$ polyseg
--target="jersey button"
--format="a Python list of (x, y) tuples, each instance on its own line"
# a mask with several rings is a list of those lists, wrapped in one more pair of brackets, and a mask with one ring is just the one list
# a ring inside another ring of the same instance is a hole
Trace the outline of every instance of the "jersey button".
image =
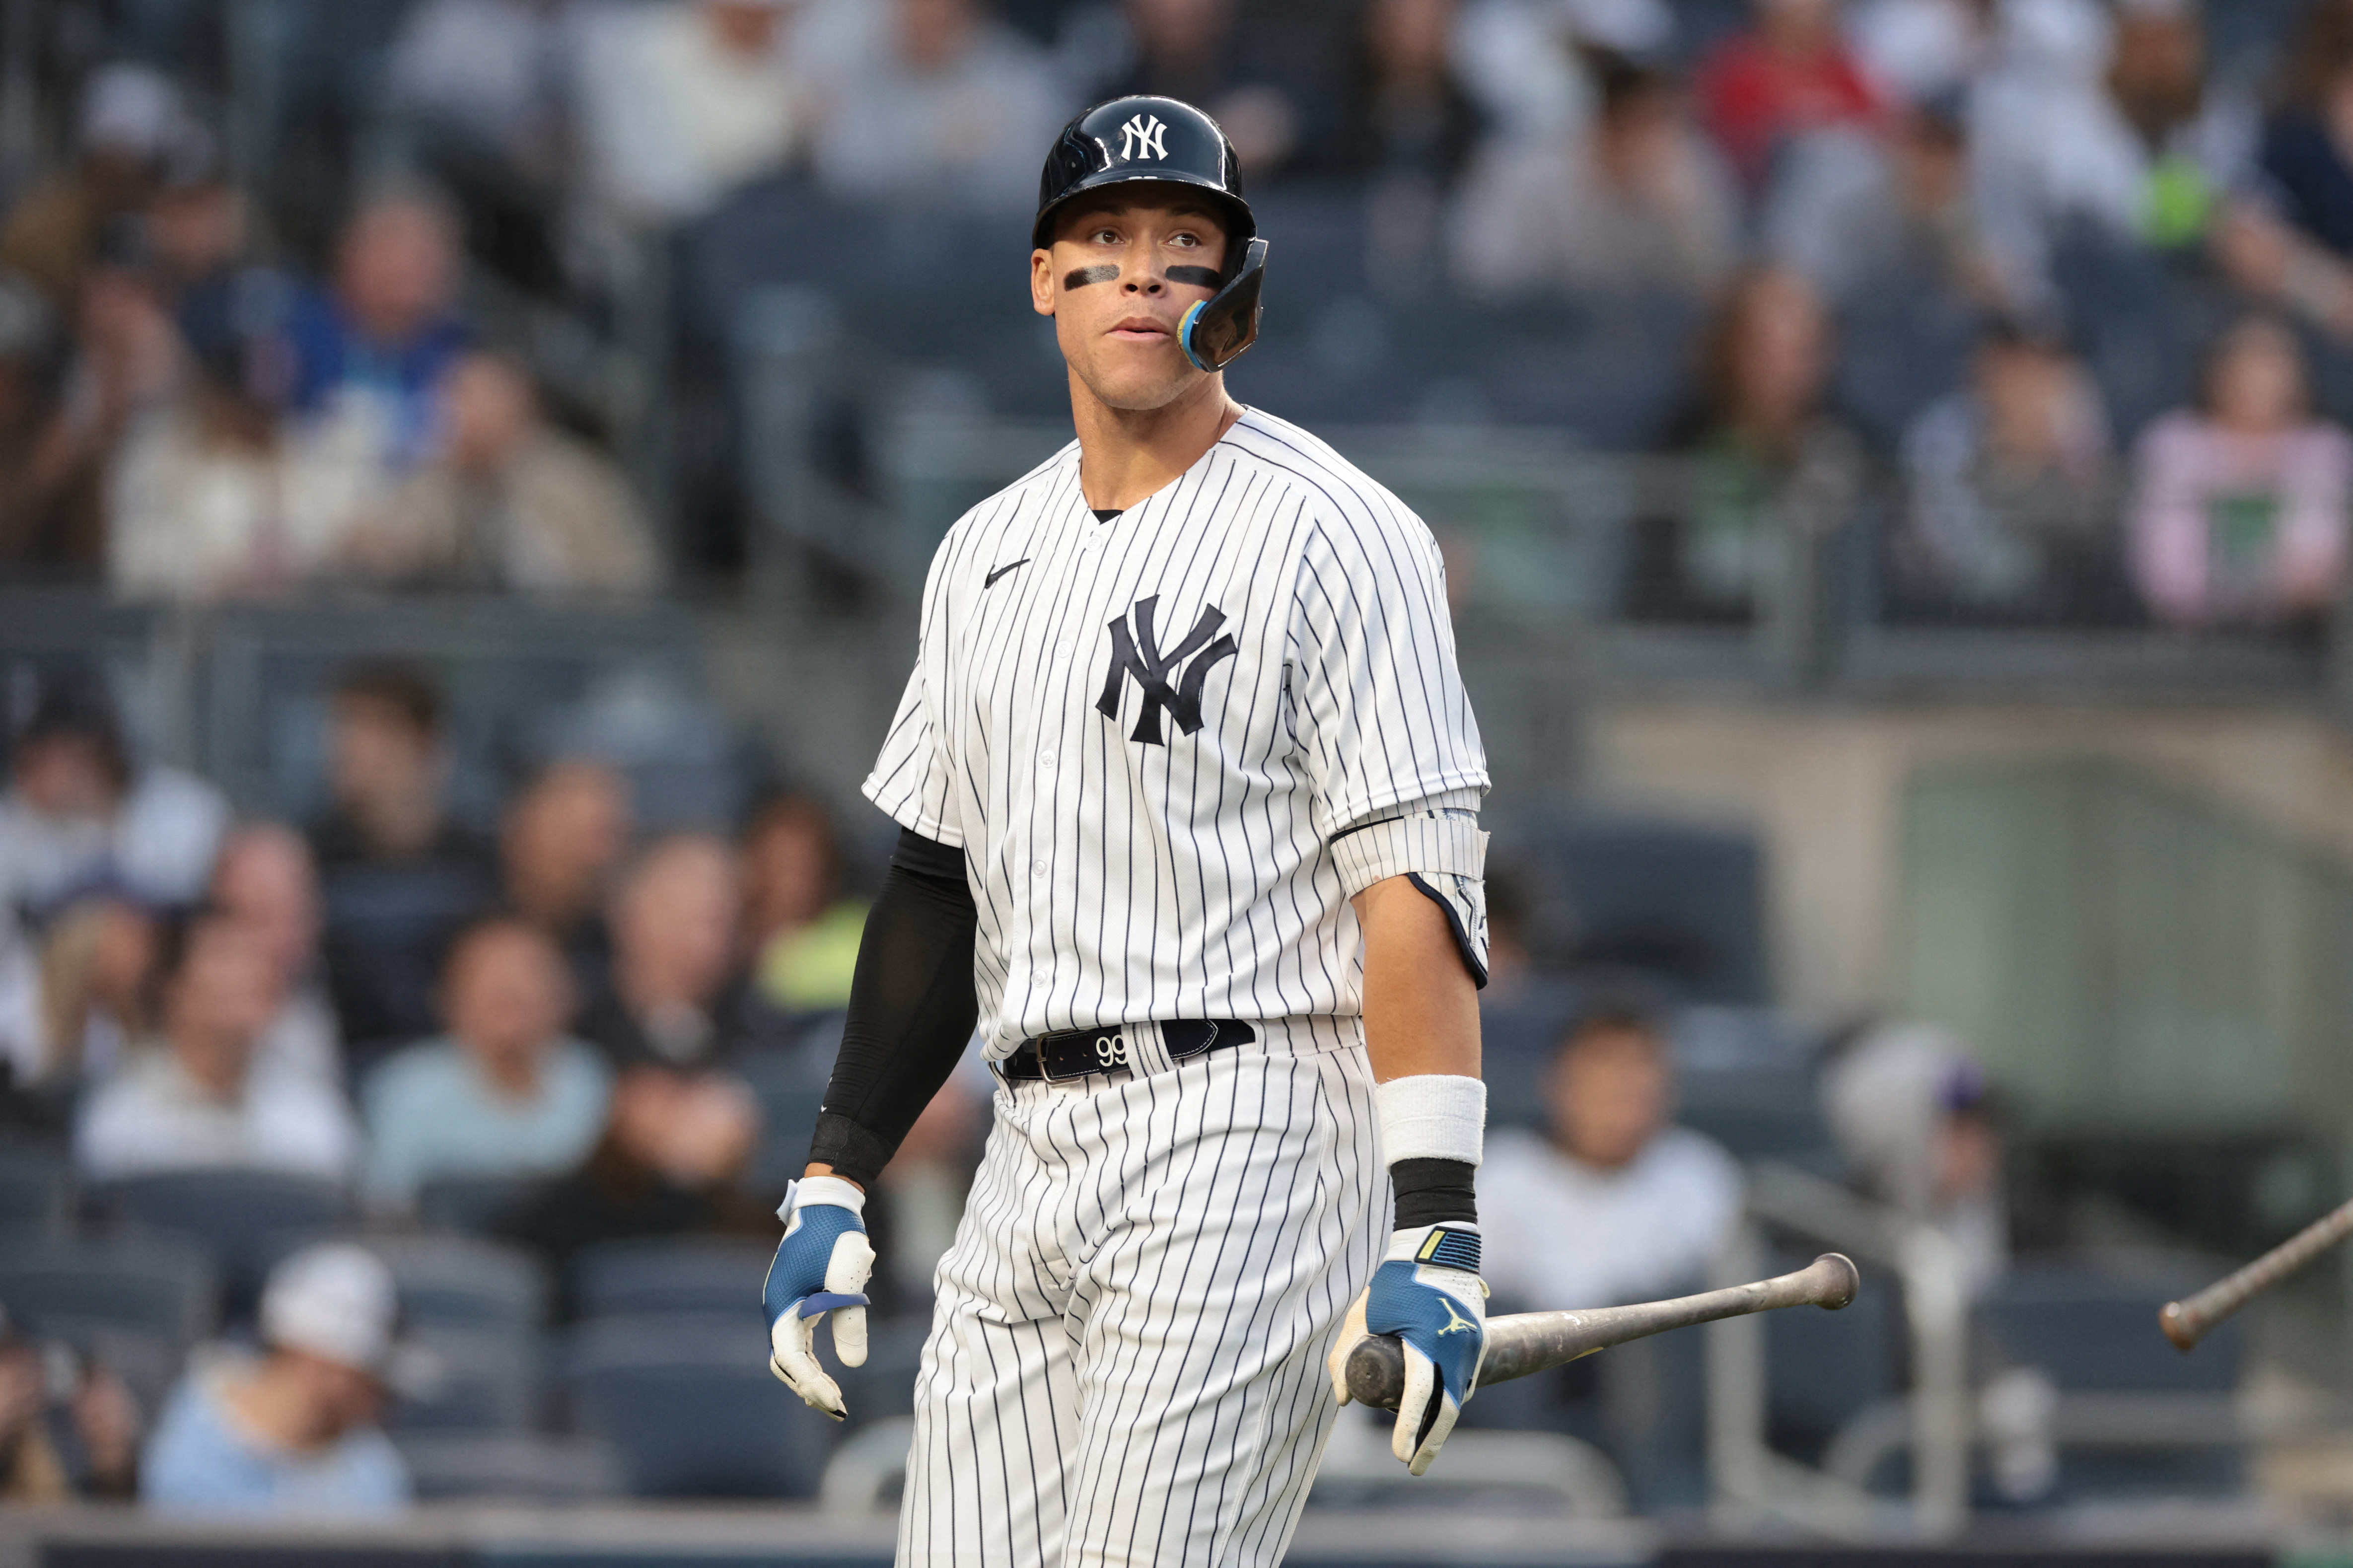
[(1071, 656), (1072, 647), (1071, 643), (1065, 641), (1058, 645), (1056, 648), (1056, 656), (1058, 659), (1067, 659)]
[(1040, 752), (1039, 761), (1042, 766), (1051, 768), (1056, 761), (1056, 753), (1050, 750)]
[(1042, 879), (1048, 874), (1047, 862), (1040, 860), (1032, 863), (1031, 870), (1034, 878)]

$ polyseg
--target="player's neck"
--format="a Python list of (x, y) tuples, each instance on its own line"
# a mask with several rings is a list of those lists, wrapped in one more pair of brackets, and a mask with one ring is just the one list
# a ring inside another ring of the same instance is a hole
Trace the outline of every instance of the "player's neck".
[(1171, 404), (1151, 410), (1118, 409), (1104, 403), (1073, 374), (1071, 383), (1074, 423), (1081, 448), (1081, 486), (1088, 506), (1097, 510), (1124, 510), (1160, 490), (1186, 472), (1225, 435), (1243, 411), (1225, 395), (1221, 374), (1210, 374)]

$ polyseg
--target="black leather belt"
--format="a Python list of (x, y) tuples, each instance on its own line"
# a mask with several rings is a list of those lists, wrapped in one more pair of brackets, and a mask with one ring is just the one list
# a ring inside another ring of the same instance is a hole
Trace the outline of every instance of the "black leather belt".
[(1181, 1020), (1062, 1032), (1028, 1038), (996, 1068), (1004, 1079), (1061, 1081), (1092, 1074), (1127, 1070), (1132, 1067), (1124, 1029), (1158, 1028), (1171, 1060), (1182, 1061), (1218, 1048), (1252, 1041), (1256, 1037), (1251, 1025), (1237, 1020)]

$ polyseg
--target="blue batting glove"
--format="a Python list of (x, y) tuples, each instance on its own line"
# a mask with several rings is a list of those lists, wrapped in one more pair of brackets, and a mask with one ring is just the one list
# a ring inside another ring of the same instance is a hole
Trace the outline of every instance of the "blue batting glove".
[(1418, 1477), (1425, 1473), (1453, 1428), (1473, 1388), (1484, 1345), (1484, 1285), (1480, 1277), (1480, 1236), (1475, 1224), (1450, 1223), (1395, 1231), (1384, 1262), (1377, 1268), (1364, 1301), (1364, 1329), (1366, 1333), (1396, 1335), (1403, 1342), (1406, 1379), (1392, 1438), (1392, 1453)]
[(812, 1406), (839, 1421), (847, 1415), (839, 1387), (818, 1363), (814, 1351), (816, 1320), (830, 1313), (835, 1352), (845, 1366), (862, 1365), (867, 1350), (865, 1287), (876, 1260), (862, 1223), (863, 1191), (851, 1183), (837, 1177), (812, 1177), (791, 1183), (778, 1215), (787, 1226), (765, 1279), (762, 1295), (771, 1333), (771, 1371)]

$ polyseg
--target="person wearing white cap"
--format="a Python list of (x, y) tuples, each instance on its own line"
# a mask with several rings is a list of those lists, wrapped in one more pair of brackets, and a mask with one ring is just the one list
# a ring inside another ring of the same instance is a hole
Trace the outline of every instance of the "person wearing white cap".
[(380, 1515), (399, 1511), (411, 1500), (406, 1467), (378, 1423), (395, 1389), (415, 1387), (430, 1373), (423, 1352), (396, 1337), (397, 1293), (386, 1266), (363, 1247), (326, 1242), (294, 1254), (272, 1270), (260, 1304), (260, 1329), (266, 1350), (259, 1359), (216, 1357), (199, 1362), (171, 1396), (144, 1454), (141, 1480), (142, 1501), (155, 1510), (269, 1516)]

